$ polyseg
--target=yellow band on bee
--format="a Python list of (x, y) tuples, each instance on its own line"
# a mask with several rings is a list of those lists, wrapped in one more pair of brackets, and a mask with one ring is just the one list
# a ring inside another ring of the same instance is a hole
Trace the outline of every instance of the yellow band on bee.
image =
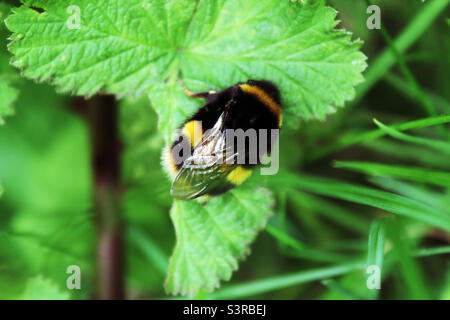
[(172, 156), (172, 152), (171, 148), (168, 146), (164, 148), (162, 156), (162, 163), (166, 171), (172, 179), (174, 178), (178, 171), (178, 169), (176, 165)]
[(200, 121), (193, 120), (188, 122), (187, 122), (184, 126), (182, 131), (184, 135), (190, 139), (191, 146), (194, 147), (200, 142), (203, 136), (202, 126)]
[(228, 181), (235, 185), (239, 185), (243, 183), (252, 173), (252, 169), (247, 169), (241, 166), (239, 166), (230, 172), (226, 178)]
[(282, 122), (282, 118), (279, 104), (274, 101), (264, 90), (256, 86), (247, 84), (241, 84), (240, 87), (242, 91), (251, 94), (255, 95), (258, 99), (268, 107), (274, 115), (278, 118), (279, 126), (281, 126)]

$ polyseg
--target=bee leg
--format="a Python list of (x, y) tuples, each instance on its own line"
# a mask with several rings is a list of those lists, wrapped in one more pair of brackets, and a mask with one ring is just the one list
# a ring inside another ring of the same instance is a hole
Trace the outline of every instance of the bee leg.
[(182, 89), (186, 95), (192, 98), (203, 98), (205, 99), (212, 95), (216, 94), (216, 91), (207, 91), (199, 92), (195, 93), (190, 91), (185, 87), (183, 82), (181, 78), (178, 80)]

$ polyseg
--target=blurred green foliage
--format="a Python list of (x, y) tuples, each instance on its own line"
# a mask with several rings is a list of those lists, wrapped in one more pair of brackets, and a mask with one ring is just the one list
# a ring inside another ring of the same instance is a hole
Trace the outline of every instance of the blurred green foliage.
[[(143, 3), (139, 0), (117, 1), (110, 3), (98, 0), (77, 1), (77, 7), (70, 7), (71, 1), (48, 1), (32, 0), (17, 8), (4, 20), (7, 27), (12, 33), (8, 49), (13, 54), (11, 64), (20, 69), (23, 77), (57, 85), (59, 92), (90, 96), (98, 92), (115, 94), (119, 97), (136, 96), (144, 92), (149, 96), (152, 105), (158, 114), (159, 128), (165, 135), (167, 144), (178, 126), (200, 106), (201, 101), (188, 98), (178, 80), (182, 79), (191, 90), (201, 91), (221, 88), (250, 78), (270, 80), (277, 84), (283, 97), (284, 128), (292, 127), (299, 120), (324, 119), (326, 115), (334, 112), (355, 96), (354, 86), (363, 80), (361, 73), (367, 66), (366, 57), (359, 49), (362, 43), (343, 29), (336, 29), (336, 11), (320, 0), (301, 3), (294, 1), (252, 0), (240, 3), (227, 0), (206, 0), (200, 1), (172, 0)], [(188, 205), (174, 203), (171, 216), (175, 229), (177, 241), (167, 274), (166, 288), (168, 292), (194, 295), (201, 289), (212, 291), (238, 267), (236, 259), (242, 258), (259, 230), (266, 224), (268, 216), (272, 214), (271, 195), (268, 191), (256, 192), (242, 190), (228, 193), (207, 203), (201, 209), (192, 202)], [(72, 8), (76, 8), (72, 16), (67, 15)]]
[[(211, 294), (200, 292), (197, 298), (337, 299), (450, 299), (450, 212), (450, 186), (446, 183), (449, 172), (450, 100), (448, 16), (443, 9), (434, 15), (421, 13), (438, 1), (373, 1), (381, 7), (383, 25), (394, 42), (389, 42), (379, 31), (366, 29), (366, 5), (363, 1), (329, 0), (329, 4), (338, 10), (342, 26), (364, 40), (362, 51), (369, 57), (367, 74), (373, 74), (358, 95), (358, 100), (325, 121), (304, 122), (297, 130), (283, 130), (280, 142), (280, 173), (273, 177), (257, 177), (250, 183), (266, 185), (276, 199), (275, 214), (252, 247), (252, 253), (241, 265), (229, 284)], [(8, 70), (10, 82), (20, 92), (15, 104), (16, 114), (0, 127), (0, 184), (4, 190), (0, 200), (0, 298), (59, 298), (88, 299), (95, 289), (94, 231), (89, 136), (84, 120), (69, 107), (74, 104), (70, 97), (57, 94), (53, 88), (23, 80), (6, 65), (5, 30), (2, 25), (0, 71)], [(169, 216), (172, 199), (169, 193), (170, 184), (160, 165), (161, 149), (164, 145), (164, 137), (157, 129), (157, 116), (146, 98), (121, 100), (121, 134), (123, 145), (123, 211), (126, 223), (126, 274), (127, 296), (131, 298), (167, 298), (163, 285), (176, 235)], [(411, 43), (394, 57), (392, 68), (383, 65), (378, 58), (392, 46), (416, 18), (425, 29), (413, 27), (408, 33)], [(365, 267), (375, 262), (382, 267), (382, 282), (380, 291), (367, 290)], [(67, 266), (80, 265), (82, 272), (82, 290), (66, 290)], [(424, 106), (423, 96), (437, 112), (431, 116)], [(426, 172), (441, 173), (435, 180)], [(408, 69), (417, 86), (411, 85)], [(398, 56), (407, 66), (406, 74)]]
[[(4, 49), (6, 45), (7, 32), (4, 24), (2, 22), (0, 25), (0, 45), (2, 46), (2, 50), (0, 50), (0, 125), (4, 123), (3, 117), (14, 114), (13, 104), (16, 100), (19, 93), (17, 89), (12, 86), (11, 83), (14, 78), (14, 71), (12, 67), (8, 64), (9, 58), (9, 53)], [(4, 20), (10, 12), (10, 7), (6, 4), (0, 2), (0, 20)]]

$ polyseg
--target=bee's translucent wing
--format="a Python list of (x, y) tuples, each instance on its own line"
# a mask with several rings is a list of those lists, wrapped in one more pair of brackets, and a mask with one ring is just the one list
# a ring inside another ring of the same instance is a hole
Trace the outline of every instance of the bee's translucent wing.
[(214, 165), (209, 168), (198, 168), (192, 169), (181, 168), (173, 182), (171, 192), (174, 198), (180, 200), (190, 200), (201, 196), (219, 188), (223, 185), (225, 177), (234, 169), (234, 165), (223, 167), (220, 165)]
[(224, 182), (225, 177), (236, 167), (235, 161), (230, 161), (236, 158), (237, 154), (230, 154), (225, 146), (225, 133), (223, 129), (223, 122), (224, 114), (223, 112), (212, 129), (206, 132), (200, 143), (195, 147), (192, 155), (185, 160), (173, 181), (171, 192), (174, 198), (181, 200), (188, 200), (196, 198), (220, 187)]

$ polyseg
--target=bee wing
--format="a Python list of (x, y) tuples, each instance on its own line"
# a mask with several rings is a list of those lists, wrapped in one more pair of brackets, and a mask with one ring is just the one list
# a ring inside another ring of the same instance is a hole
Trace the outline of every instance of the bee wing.
[(220, 186), (224, 182), (223, 179), (233, 170), (235, 166), (229, 166), (223, 167), (220, 165), (214, 165), (206, 169), (202, 168), (191, 169), (181, 168), (173, 182), (171, 192), (174, 198), (180, 200), (190, 200), (201, 196)]
[(223, 129), (223, 121), (224, 113), (222, 113), (215, 125), (211, 130), (207, 132), (200, 143), (194, 148), (193, 155), (187, 158), (178, 172), (173, 182), (171, 192), (174, 198), (181, 200), (188, 200), (196, 198), (207, 193), (216, 187), (223, 183), (223, 179), (236, 167), (235, 161), (231, 161), (236, 158), (237, 154), (230, 154), (229, 150), (225, 147), (225, 133)]

